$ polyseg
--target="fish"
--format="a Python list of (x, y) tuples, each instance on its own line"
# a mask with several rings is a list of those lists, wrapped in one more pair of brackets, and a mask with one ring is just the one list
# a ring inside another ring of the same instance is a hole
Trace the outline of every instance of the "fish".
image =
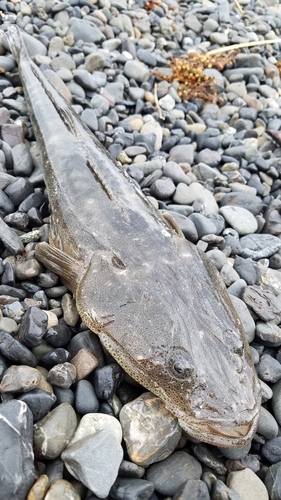
[(125, 371), (136, 381), (159, 398), (188, 434), (198, 440), (222, 447), (236, 448), (246, 446), (253, 437), (258, 423), (261, 403), (260, 386), (253, 364), (247, 339), (241, 320), (232, 304), (220, 275), (211, 261), (195, 246), (187, 241), (170, 214), (162, 215), (149, 201), (138, 186), (110, 155), (59, 94), (29, 57), (18, 26), (11, 26), (6, 33), (12, 53), (16, 58), (35, 136), (42, 153), (44, 177), (51, 209), (49, 243), (43, 242), (36, 244), (36, 257), (49, 269), (58, 274), (75, 298), (77, 308), (82, 320)]

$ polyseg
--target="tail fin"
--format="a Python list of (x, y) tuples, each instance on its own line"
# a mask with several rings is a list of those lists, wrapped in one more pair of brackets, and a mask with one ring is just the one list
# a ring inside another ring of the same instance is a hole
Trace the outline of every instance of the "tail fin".
[(8, 29), (6, 33), (7, 39), (12, 53), (15, 57), (18, 62), (19, 59), (21, 54), (22, 55), (28, 56), (28, 55), (23, 39), (20, 29), (15, 25), (11, 25)]

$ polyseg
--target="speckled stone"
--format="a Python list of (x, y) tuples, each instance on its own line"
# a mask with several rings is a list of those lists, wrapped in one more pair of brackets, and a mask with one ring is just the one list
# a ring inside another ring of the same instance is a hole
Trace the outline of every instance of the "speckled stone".
[(60, 499), (75, 500), (81, 500), (81, 498), (79, 494), (70, 482), (63, 479), (57, 479), (51, 486), (44, 500), (56, 500)]

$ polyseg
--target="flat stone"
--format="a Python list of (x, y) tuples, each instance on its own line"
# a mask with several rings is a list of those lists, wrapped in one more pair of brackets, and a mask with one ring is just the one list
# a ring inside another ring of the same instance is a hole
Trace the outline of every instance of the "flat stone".
[(105, 37), (104, 36), (101, 30), (100, 30), (91, 23), (85, 20), (76, 19), (71, 26), (69, 32), (73, 34), (75, 41), (81, 40), (87, 43), (97, 43), (103, 41)]
[(233, 206), (225, 206), (220, 208), (219, 213), (223, 215), (228, 224), (232, 227), (237, 231), (240, 236), (245, 235), (255, 233), (258, 228), (258, 224), (253, 214), (248, 210), (241, 207)]
[(143, 394), (133, 401), (124, 405), (120, 413), (120, 421), (123, 431), (123, 435), (129, 457), (135, 463), (142, 466), (147, 466), (159, 460), (169, 456), (175, 448), (181, 436), (181, 429), (175, 417), (167, 411), (164, 405), (160, 399), (148, 392)]
[(280, 238), (273, 235), (267, 234), (253, 234), (244, 236), (239, 240), (243, 249), (243, 257), (247, 258), (248, 256), (254, 260), (258, 260), (264, 258), (269, 258), (278, 251), (281, 247), (281, 243)]
[(69, 445), (63, 452), (61, 456), (68, 471), (78, 480), (87, 487), (100, 498), (106, 498), (111, 488), (117, 477), (120, 464), (123, 458), (123, 451), (119, 441), (114, 434), (108, 430), (102, 430), (94, 434), (78, 440), (74, 443)]
[(187, 163), (192, 164), (194, 159), (194, 150), (192, 145), (177, 145), (179, 146), (174, 146), (170, 151), (169, 162), (182, 163)]
[(1, 494), (1, 500), (10, 500), (13, 498), (19, 500), (26, 500), (27, 494), (35, 480), (36, 476), (34, 465), (34, 458), (32, 448), (32, 440), (33, 434), (32, 423), (32, 414), (28, 407), (24, 402), (14, 400), (0, 404), (0, 436), (1, 446), (3, 451), (0, 455), (0, 472)]
[(250, 211), (254, 215), (259, 215), (263, 210), (263, 202), (259, 197), (244, 193), (235, 192), (231, 192), (224, 195), (220, 203), (221, 207), (226, 205), (237, 206), (244, 208)]
[(263, 290), (260, 286), (253, 285), (246, 288), (243, 295), (243, 299), (250, 309), (251, 309), (263, 320), (267, 322), (272, 321), (277, 324), (281, 321), (281, 302), (272, 292), (268, 290)]

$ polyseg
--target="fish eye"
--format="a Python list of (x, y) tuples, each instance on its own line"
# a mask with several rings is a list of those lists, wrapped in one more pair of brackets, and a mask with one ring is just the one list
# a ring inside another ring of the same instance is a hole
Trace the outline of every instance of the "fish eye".
[(111, 260), (113, 266), (115, 267), (123, 270), (126, 269), (126, 266), (120, 258), (115, 254), (114, 254)]
[(178, 349), (173, 352), (170, 356), (168, 360), (168, 364), (170, 372), (176, 377), (184, 380), (190, 377), (194, 370), (192, 364), (191, 364), (189, 355), (183, 350)]

